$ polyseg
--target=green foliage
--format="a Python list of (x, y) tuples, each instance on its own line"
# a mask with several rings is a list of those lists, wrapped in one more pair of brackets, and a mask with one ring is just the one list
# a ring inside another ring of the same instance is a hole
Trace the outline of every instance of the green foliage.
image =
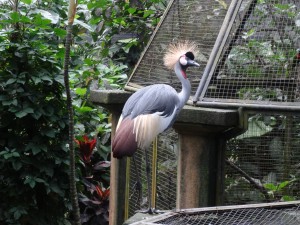
[[(68, 154), (66, 149), (67, 133), (67, 124), (65, 104), (62, 94), (63, 90), (60, 59), (57, 54), (58, 50), (59, 38), (51, 33), (57, 21), (55, 12), (51, 14), (31, 7), (31, 9), (20, 3), (18, 11), (11, 11), (8, 7), (1, 9), (0, 17), (3, 22), (1, 26), (0, 39), (1, 62), (0, 67), (0, 167), (0, 195), (2, 196), (0, 204), (0, 222), (6, 224), (67, 224), (66, 215), (69, 206), (66, 200), (68, 196)], [(23, 1), (27, 4), (31, 1)]]
[[(0, 14), (0, 53), (1, 57), (0, 68), (0, 191), (1, 198), (0, 205), (0, 224), (26, 225), (35, 224), (68, 224), (70, 204), (69, 199), (68, 169), (69, 163), (67, 144), (68, 125), (63, 83), (62, 68), (65, 50), (64, 46), (67, 6), (67, 2), (58, 0), (52, 1), (47, 0), (43, 1), (23, 0), (19, 1), (11, 1), (12, 5), (7, 2), (1, 3)], [(77, 137), (87, 133), (98, 138), (97, 147), (92, 159), (95, 178), (103, 185), (103, 190), (107, 189), (109, 184), (109, 173), (98, 163), (110, 159), (110, 135), (111, 127), (108, 113), (105, 109), (95, 106), (88, 101), (90, 90), (94, 85), (103, 88), (121, 88), (124, 84), (131, 66), (135, 64), (141, 51), (147, 42), (154, 27), (157, 23), (165, 5), (156, 0), (148, 1), (138, 5), (131, 5), (125, 1), (114, 2), (105, 0), (88, 1), (79, 1), (77, 17), (74, 22), (73, 43), (71, 50), (71, 66), (70, 77), (75, 117), (75, 133)], [(84, 196), (88, 196), (91, 189), (85, 187), (79, 182), (79, 189)], [(81, 170), (77, 170), (79, 175), (86, 176)], [(78, 157), (77, 163), (82, 166)], [(83, 206), (82, 213), (86, 210)]]
[(287, 195), (288, 191), (288, 186), (289, 186), (294, 182), (296, 181), (295, 177), (290, 180), (281, 182), (276, 185), (272, 183), (268, 183), (264, 184), (264, 186), (268, 192), (268, 193), (274, 200), (291, 201), (296, 200), (296, 198), (295, 196)]

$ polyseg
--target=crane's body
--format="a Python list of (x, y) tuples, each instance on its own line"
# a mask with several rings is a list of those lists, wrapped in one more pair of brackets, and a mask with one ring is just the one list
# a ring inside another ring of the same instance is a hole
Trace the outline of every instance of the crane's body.
[[(129, 98), (125, 104), (120, 118), (117, 127), (114, 139), (112, 145), (112, 150), (114, 158), (121, 158), (125, 156), (132, 156), (138, 148), (146, 150), (146, 162), (147, 160), (147, 149), (156, 136), (172, 126), (178, 114), (189, 98), (191, 90), (191, 86), (186, 74), (186, 69), (190, 66), (199, 66), (199, 64), (194, 61), (194, 55), (191, 51), (195, 51), (196, 45), (193, 43), (186, 42), (171, 46), (164, 58), (165, 65), (170, 69), (174, 69), (175, 73), (182, 84), (182, 89), (178, 94), (173, 87), (163, 84), (157, 84), (148, 86), (141, 89), (136, 92)], [(147, 212), (151, 212), (151, 204)], [(150, 198), (148, 200), (150, 203)]]

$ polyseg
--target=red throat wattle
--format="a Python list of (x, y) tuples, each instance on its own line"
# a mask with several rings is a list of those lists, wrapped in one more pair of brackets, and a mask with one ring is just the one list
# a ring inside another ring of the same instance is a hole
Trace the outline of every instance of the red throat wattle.
[(186, 80), (187, 78), (187, 76), (184, 70), (181, 70), (182, 75)]

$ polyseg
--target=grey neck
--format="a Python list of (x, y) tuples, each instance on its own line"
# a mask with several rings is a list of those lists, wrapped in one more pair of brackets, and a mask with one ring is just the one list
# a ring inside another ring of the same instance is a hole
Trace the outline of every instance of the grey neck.
[(183, 107), (189, 98), (191, 93), (191, 85), (188, 79), (184, 77), (185, 72), (179, 62), (179, 61), (175, 64), (174, 69), (174, 70), (176, 74), (182, 85), (182, 89), (178, 94), (179, 99), (180, 101), (179, 105), (180, 109)]

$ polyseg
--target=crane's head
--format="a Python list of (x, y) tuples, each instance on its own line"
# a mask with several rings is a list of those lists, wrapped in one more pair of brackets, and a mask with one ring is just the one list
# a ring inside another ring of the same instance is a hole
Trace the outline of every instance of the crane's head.
[(183, 69), (185, 69), (190, 66), (199, 66), (199, 64), (194, 61), (194, 59), (197, 55), (198, 51), (197, 50), (197, 46), (195, 42), (187, 41), (183, 41), (181, 42), (177, 42), (179, 43), (169, 45), (164, 57), (164, 65), (169, 69), (174, 69), (175, 63), (179, 62)]
[(196, 62), (194, 60), (195, 57), (193, 53), (189, 51), (189, 52), (186, 53), (179, 58), (179, 62), (184, 69), (188, 67), (189, 66), (195, 66), (199, 67), (200, 65)]

